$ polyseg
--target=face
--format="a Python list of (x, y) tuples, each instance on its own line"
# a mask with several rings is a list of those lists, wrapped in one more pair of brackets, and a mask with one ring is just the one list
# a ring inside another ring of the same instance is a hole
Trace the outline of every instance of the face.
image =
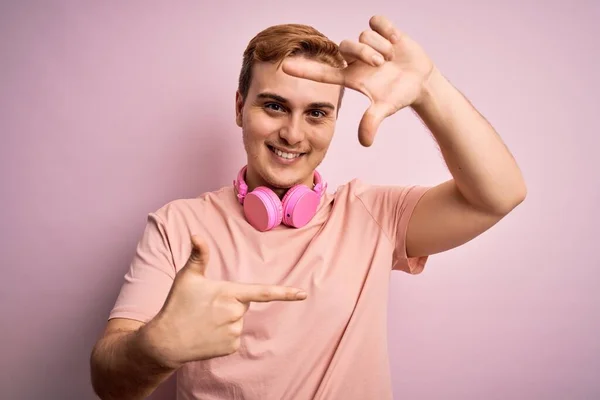
[(244, 146), (248, 156), (248, 165), (246, 180), (250, 190), (262, 185), (269, 187), (281, 196), (291, 186), (302, 183), (312, 188), (313, 172), (325, 157), (334, 133), (340, 90), (340, 86), (320, 83), (287, 75), (274, 63), (256, 63), (253, 67), (252, 82), (245, 102), (238, 91), (236, 98), (236, 123), (242, 128)]

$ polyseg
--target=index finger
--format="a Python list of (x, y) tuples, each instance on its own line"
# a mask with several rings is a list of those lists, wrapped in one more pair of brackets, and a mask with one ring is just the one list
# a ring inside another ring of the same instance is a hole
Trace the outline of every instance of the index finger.
[(282, 69), (286, 74), (297, 77), (311, 80), (319, 82), (340, 85), (344, 85), (345, 81), (343, 70), (314, 60), (310, 60), (302, 57), (292, 57), (283, 61), (282, 65)]
[(233, 290), (235, 298), (239, 301), (244, 303), (253, 302), (289, 301), (297, 301), (306, 299), (307, 295), (302, 289), (281, 286), (269, 285), (243, 284), (236, 284), (234, 290)]

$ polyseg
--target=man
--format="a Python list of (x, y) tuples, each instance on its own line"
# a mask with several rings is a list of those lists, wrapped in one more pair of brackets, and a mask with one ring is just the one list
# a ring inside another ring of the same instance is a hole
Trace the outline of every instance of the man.
[[(343, 41), (339, 47), (309, 26), (277, 25), (258, 34), (246, 47), (236, 100), (236, 122), (242, 129), (247, 161), (232, 185), (193, 199), (173, 201), (151, 215), (105, 332), (92, 352), (92, 384), (102, 399), (139, 399), (148, 395), (173, 373), (178, 373), (178, 399), (388, 399), (392, 397), (387, 355), (386, 314), (388, 278), (392, 269), (415, 274), (422, 271), (428, 256), (459, 246), (486, 231), (524, 200), (526, 189), (519, 168), (491, 126), (441, 74), (420, 46), (384, 18), (376, 15), (358, 41)], [(359, 125), (359, 141), (370, 147), (381, 120), (408, 106), (422, 119), (437, 140), (453, 179), (434, 187), (374, 186), (355, 180), (339, 187), (335, 193), (327, 193), (325, 179), (316, 170), (328, 150), (345, 86), (363, 92), (372, 102)]]

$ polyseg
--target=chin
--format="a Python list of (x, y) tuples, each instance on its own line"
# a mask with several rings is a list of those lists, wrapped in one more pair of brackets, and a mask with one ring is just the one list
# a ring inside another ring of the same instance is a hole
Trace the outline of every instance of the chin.
[(263, 178), (268, 185), (278, 189), (288, 189), (299, 183), (300, 183), (305, 179), (302, 173), (291, 171), (282, 171), (274, 170), (269, 168), (268, 171)]
[(255, 162), (255, 170), (261, 178), (263, 183), (274, 189), (279, 189), (283, 190), (288, 189), (295, 185), (305, 183), (312, 178), (313, 171), (315, 170), (315, 154), (311, 151), (304, 153), (297, 158), (292, 160), (279, 157), (266, 145), (263, 151), (255, 157), (251, 157)]
[(274, 188), (281, 189), (288, 189), (297, 184), (304, 183), (308, 176), (311, 175), (313, 170), (306, 165), (300, 165), (292, 167), (290, 166), (282, 167), (277, 165), (267, 164), (263, 170), (262, 178), (266, 183)]

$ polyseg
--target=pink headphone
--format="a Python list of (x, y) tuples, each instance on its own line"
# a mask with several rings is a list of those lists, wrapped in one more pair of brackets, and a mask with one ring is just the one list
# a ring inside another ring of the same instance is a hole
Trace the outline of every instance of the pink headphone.
[(239, 202), (243, 205), (244, 213), (249, 223), (259, 231), (268, 231), (282, 223), (291, 227), (300, 228), (307, 224), (315, 214), (321, 198), (326, 190), (327, 184), (323, 182), (319, 173), (315, 170), (315, 185), (312, 190), (305, 185), (295, 185), (287, 191), (282, 200), (270, 189), (263, 186), (255, 188), (252, 192), (248, 193), (248, 187), (244, 180), (247, 167), (245, 166), (239, 171), (237, 179), (233, 181)]

